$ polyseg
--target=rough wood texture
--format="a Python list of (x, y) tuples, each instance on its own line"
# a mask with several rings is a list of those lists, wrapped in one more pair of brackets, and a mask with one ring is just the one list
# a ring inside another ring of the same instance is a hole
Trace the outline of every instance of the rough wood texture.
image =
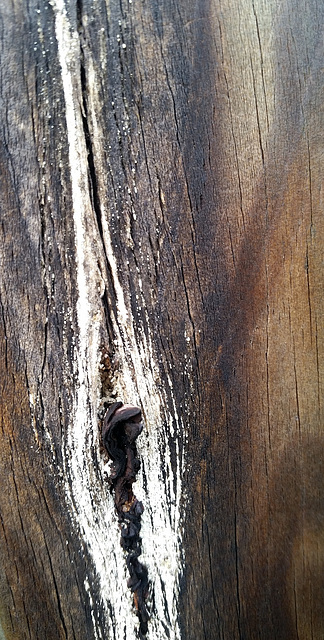
[(141, 558), (148, 570), (151, 587), (148, 640), (323, 640), (324, 622), (323, 243), (323, 42), (324, 6), (321, 0), (200, 0), (196, 2), (158, 0), (44, 0), (0, 0), (1, 92), (1, 278), (0, 291), (1, 371), (0, 616), (5, 640), (135, 639), (138, 632), (114, 507), (97, 416), (102, 394), (141, 406), (146, 427), (137, 444), (142, 464), (135, 495), (143, 501)]

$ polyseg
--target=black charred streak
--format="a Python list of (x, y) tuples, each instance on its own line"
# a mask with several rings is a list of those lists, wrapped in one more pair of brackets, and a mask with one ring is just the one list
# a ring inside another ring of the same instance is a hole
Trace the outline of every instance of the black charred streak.
[(121, 545), (127, 554), (126, 561), (130, 576), (127, 583), (133, 594), (135, 607), (140, 624), (140, 632), (141, 638), (147, 634), (149, 614), (146, 603), (149, 589), (148, 574), (147, 569), (138, 559), (141, 554), (141, 539), (140, 534), (143, 505), (134, 495), (132, 487), (140, 467), (140, 462), (137, 456), (136, 441), (143, 429), (141, 409), (131, 405), (125, 405), (121, 402), (116, 402), (108, 410), (103, 421), (102, 437), (104, 445), (113, 463), (112, 470), (109, 480), (111, 484), (111, 490), (114, 495), (114, 500), (121, 532)]

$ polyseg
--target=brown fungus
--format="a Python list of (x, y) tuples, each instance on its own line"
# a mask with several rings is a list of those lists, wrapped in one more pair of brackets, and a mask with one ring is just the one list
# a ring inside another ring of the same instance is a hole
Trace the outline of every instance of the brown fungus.
[(141, 502), (137, 500), (133, 493), (132, 486), (136, 479), (136, 475), (140, 467), (140, 462), (137, 456), (136, 439), (143, 429), (141, 409), (135, 406), (116, 402), (108, 409), (103, 420), (102, 437), (104, 445), (113, 463), (109, 480), (115, 503), (121, 535), (121, 545), (127, 554), (126, 561), (130, 576), (127, 583), (133, 594), (134, 603), (140, 624), (140, 636), (146, 636), (149, 616), (146, 602), (148, 597), (149, 586), (147, 569), (138, 559), (141, 554), (141, 539), (140, 534), (143, 506)]

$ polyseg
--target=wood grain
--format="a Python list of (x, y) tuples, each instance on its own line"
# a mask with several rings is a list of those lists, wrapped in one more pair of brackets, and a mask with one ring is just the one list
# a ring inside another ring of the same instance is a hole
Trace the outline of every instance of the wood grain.
[(324, 637), (323, 333), (323, 37), (324, 9), (318, 0), (259, 0), (171, 1), (57, 0), (43, 4), (0, 1), (1, 82), (1, 226), (0, 343), (2, 436), (0, 514), (0, 618), (6, 640), (137, 638), (137, 623), (127, 585), (126, 565), (120, 547), (117, 520), (109, 490), (97, 414), (102, 394), (141, 406), (146, 427), (137, 444), (142, 466), (135, 493), (144, 503), (142, 547), (152, 589), (148, 640), (172, 639), (219, 640), (320, 640)]

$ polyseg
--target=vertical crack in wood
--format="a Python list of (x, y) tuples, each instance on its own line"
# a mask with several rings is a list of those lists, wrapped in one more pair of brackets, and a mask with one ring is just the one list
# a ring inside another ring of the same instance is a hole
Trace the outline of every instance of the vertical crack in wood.
[(77, 0), (77, 19), (80, 47), (80, 76), (82, 96), (82, 121), (86, 146), (87, 152), (88, 170), (89, 190), (91, 197), (93, 208), (97, 221), (100, 236), (103, 240), (103, 234), (100, 202), (94, 156), (92, 140), (89, 128), (88, 119), (87, 92), (87, 83), (85, 57), (83, 42), (84, 38), (84, 31), (82, 19), (83, 15), (83, 4), (82, 0)]
[(136, 441), (143, 429), (141, 409), (132, 405), (125, 405), (121, 402), (116, 402), (108, 410), (104, 418), (102, 433), (103, 443), (113, 463), (109, 480), (111, 484), (111, 490), (114, 494), (114, 501), (118, 517), (119, 526), (121, 531), (121, 546), (127, 554), (126, 561), (130, 576), (127, 583), (133, 594), (135, 606), (140, 625), (140, 637), (144, 637), (147, 633), (149, 615), (147, 607), (147, 601), (149, 589), (148, 573), (147, 569), (138, 559), (141, 554), (141, 539), (140, 535), (141, 523), (141, 516), (144, 510), (143, 505), (134, 495), (132, 487), (140, 467), (140, 461), (137, 456)]

